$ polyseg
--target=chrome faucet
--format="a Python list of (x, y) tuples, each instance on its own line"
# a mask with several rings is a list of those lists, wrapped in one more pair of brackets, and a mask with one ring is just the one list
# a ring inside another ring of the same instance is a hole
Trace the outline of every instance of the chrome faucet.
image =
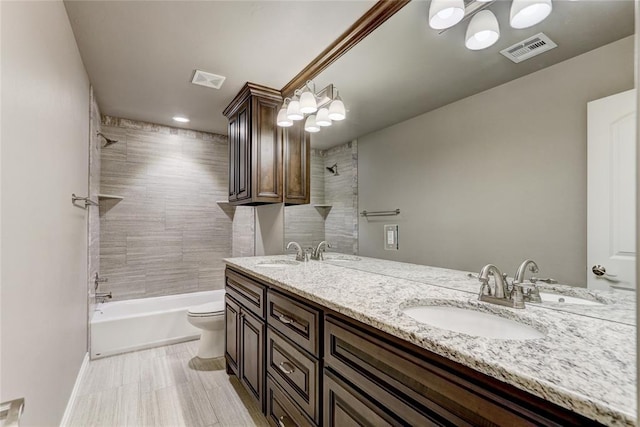
[[(523, 291), (522, 286), (515, 283), (510, 291), (506, 277), (494, 264), (489, 264), (482, 268), (478, 278), (482, 284), (480, 290), (478, 299), (481, 301), (516, 308), (525, 308)], [(491, 288), (489, 284), (489, 276), (494, 276), (494, 290), (492, 296)]]
[(112, 299), (112, 292), (107, 292), (109, 293), (103, 292), (96, 292), (95, 295), (96, 300), (100, 303), (102, 303), (106, 301), (106, 299)]
[(296, 248), (296, 261), (300, 261), (303, 262), (306, 260), (304, 251), (303, 250), (301, 246), (296, 242), (292, 241), (287, 244), (287, 245), (286, 249), (289, 250), (292, 246)]
[(314, 260), (324, 260), (323, 253), (325, 250), (325, 248), (329, 248), (333, 247), (328, 243), (329, 242), (323, 241), (318, 244), (318, 245), (313, 251), (311, 255), (311, 259)]
[(534, 261), (530, 259), (526, 259), (518, 268), (514, 278), (514, 284), (520, 284), (524, 282), (524, 277), (528, 266), (529, 271), (535, 274), (539, 272), (539, 269), (537, 265)]
[[(535, 274), (539, 272), (538, 266), (536, 262), (530, 259), (525, 259), (518, 268), (513, 281), (514, 286), (517, 284), (522, 284), (525, 279), (525, 274), (527, 270), (527, 266), (530, 272)], [(524, 295), (524, 299), (529, 302), (533, 302), (538, 303), (542, 302), (538, 287), (535, 285), (535, 281), (532, 280), (532, 287), (528, 289)]]

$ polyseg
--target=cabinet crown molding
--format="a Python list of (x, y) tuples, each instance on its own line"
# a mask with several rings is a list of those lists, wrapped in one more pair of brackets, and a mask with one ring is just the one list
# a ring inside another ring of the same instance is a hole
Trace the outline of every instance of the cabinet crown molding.
[(225, 109), (222, 114), (227, 118), (235, 113), (238, 108), (251, 96), (259, 96), (259, 97), (272, 99), (279, 102), (282, 102), (283, 98), (280, 91), (276, 89), (250, 82), (247, 82), (238, 93), (235, 97)]

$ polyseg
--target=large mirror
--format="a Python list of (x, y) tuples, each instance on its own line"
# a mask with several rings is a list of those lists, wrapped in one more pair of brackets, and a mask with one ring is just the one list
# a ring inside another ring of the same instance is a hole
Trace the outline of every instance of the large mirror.
[[(634, 89), (634, 1), (554, 1), (550, 17), (534, 27), (516, 30), (509, 26), (510, 1), (495, 1), (486, 7), (499, 21), (500, 39), (488, 49), (473, 51), (465, 47), (466, 20), (442, 32), (428, 27), (429, 2), (413, 1), (313, 80), (318, 88), (334, 83), (348, 108), (347, 119), (312, 135), (312, 206), (285, 208), (285, 241), (298, 239), (310, 245), (327, 239), (339, 252), (473, 272), (492, 262), (511, 276), (525, 258), (535, 259), (542, 275), (572, 286), (607, 289), (635, 287), (635, 278), (607, 275), (594, 277), (591, 264), (605, 264), (615, 271), (611, 258), (633, 259), (634, 213), (620, 210), (632, 206), (635, 188), (630, 169), (634, 168), (634, 138), (621, 136), (613, 157), (591, 146), (589, 135), (605, 125), (617, 131), (635, 131), (634, 115), (625, 113), (601, 125), (589, 116), (626, 101), (611, 96)], [(605, 206), (621, 224), (602, 226), (611, 232), (608, 238), (589, 236), (587, 219), (599, 216)], [(599, 197), (596, 205), (587, 188), (604, 174), (615, 175), (620, 185)], [(542, 53), (515, 63), (500, 51), (536, 36), (540, 38), (524, 49), (511, 49), (511, 57), (539, 49)], [(384, 225), (399, 225), (399, 250), (385, 250)], [(398, 216), (364, 218), (359, 211), (390, 211), (401, 209)], [(403, 275), (407, 272), (391, 272), (379, 263), (380, 273)], [(377, 268), (353, 262), (351, 268)], [(613, 104), (591, 102), (611, 97)], [(338, 177), (327, 169), (337, 163)]]

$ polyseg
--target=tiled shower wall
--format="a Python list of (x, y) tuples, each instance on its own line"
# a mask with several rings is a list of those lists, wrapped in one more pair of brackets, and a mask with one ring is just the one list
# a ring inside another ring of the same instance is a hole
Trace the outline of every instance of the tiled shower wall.
[(217, 202), (227, 199), (228, 175), (227, 140), (226, 136), (168, 127), (106, 116), (102, 116), (102, 133), (120, 142), (102, 149), (100, 190), (102, 194), (119, 196), (124, 199), (102, 199), (100, 210), (100, 273), (109, 280), (100, 287), (104, 291), (112, 291), (114, 300), (132, 299), (223, 288), (224, 269), (223, 258), (231, 256), (232, 211)]
[(327, 171), (324, 177), (325, 201), (332, 206), (325, 221), (325, 239), (334, 247), (333, 251), (352, 254), (358, 254), (358, 182), (357, 159), (357, 140), (324, 151), (324, 162), (327, 167), (337, 164), (339, 175), (334, 176)]
[[(90, 92), (89, 160), (89, 196), (91, 200), (97, 201), (100, 188), (101, 164), (100, 156), (101, 152), (100, 146), (103, 141), (101, 137), (96, 134), (101, 131), (101, 118), (97, 102), (94, 95), (93, 86)], [(94, 294), (94, 283), (93, 279), (96, 273), (100, 272), (100, 227), (99, 208), (93, 206), (88, 209), (88, 287), (89, 309), (88, 311), (90, 318), (95, 311), (93, 307), (95, 303)]]
[[(313, 247), (323, 240), (327, 241), (333, 246), (332, 251), (351, 254), (358, 254), (358, 201), (357, 162), (357, 141), (353, 141), (346, 144), (326, 150), (312, 150), (311, 159), (311, 201), (309, 205), (291, 206), (285, 207), (285, 242), (296, 241), (304, 247)], [(325, 168), (338, 164), (339, 174), (335, 176)]]

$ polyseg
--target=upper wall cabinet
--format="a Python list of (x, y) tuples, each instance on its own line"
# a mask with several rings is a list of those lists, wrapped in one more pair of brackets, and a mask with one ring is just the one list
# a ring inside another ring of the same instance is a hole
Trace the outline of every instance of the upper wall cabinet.
[[(223, 113), (228, 118), (229, 158), (229, 202), (235, 205), (258, 205), (272, 203), (301, 204), (309, 203), (310, 184), (309, 174), (310, 138), (305, 133), (301, 122), (289, 129), (278, 128), (276, 124), (277, 113), (282, 103), (281, 91), (248, 82), (230, 104)], [(283, 162), (283, 146), (285, 162)]]

